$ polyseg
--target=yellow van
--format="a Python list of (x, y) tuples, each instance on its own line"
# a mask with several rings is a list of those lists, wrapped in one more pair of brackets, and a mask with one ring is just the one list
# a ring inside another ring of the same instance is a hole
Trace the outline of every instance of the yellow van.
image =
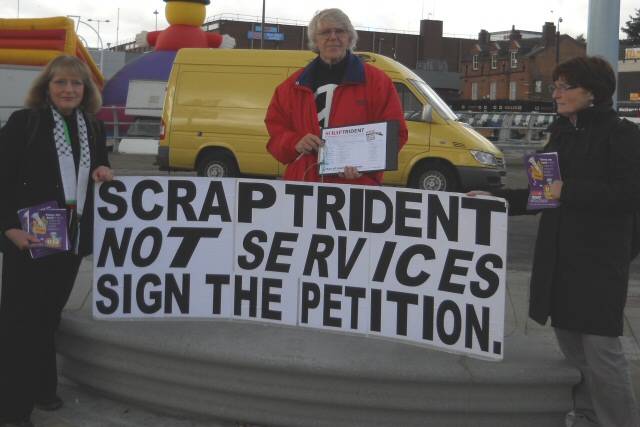
[[(265, 113), (276, 86), (300, 68), (306, 66), (316, 55), (309, 51), (218, 49), (181, 49), (176, 56), (167, 86), (158, 151), (158, 163), (161, 170), (196, 170), (200, 176), (220, 177), (233, 176), (278, 177), (285, 169), (265, 150), (268, 136), (264, 122)], [(393, 81), (401, 99), (409, 131), (409, 140), (399, 154), (399, 167), (397, 171), (388, 171), (383, 175), (385, 184), (432, 190), (462, 191), (469, 189), (490, 189), (502, 186), (502, 179), (505, 175), (504, 157), (500, 150), (469, 126), (458, 121), (456, 116), (435, 92), (418, 76), (403, 65), (387, 57), (371, 53), (357, 53), (363, 60), (383, 70)]]

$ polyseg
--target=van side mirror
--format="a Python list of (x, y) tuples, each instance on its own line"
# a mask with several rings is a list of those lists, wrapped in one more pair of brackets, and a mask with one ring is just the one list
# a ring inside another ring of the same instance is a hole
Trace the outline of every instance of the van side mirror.
[(433, 119), (433, 107), (430, 105), (426, 105), (424, 106), (423, 107), (421, 117), (421, 121), (428, 123), (431, 123)]

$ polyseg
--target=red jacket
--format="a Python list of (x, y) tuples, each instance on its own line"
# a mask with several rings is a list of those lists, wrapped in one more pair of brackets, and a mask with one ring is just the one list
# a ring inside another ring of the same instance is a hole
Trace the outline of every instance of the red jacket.
[[(320, 136), (320, 131), (311, 80), (313, 69), (321, 58), (317, 57), (311, 64), (295, 73), (277, 87), (267, 111), (265, 121), (270, 137), (266, 149), (279, 161), (287, 166), (283, 177), (287, 180), (319, 182), (317, 154), (300, 155), (295, 148), (296, 143), (305, 135), (309, 133)], [(330, 126), (335, 127), (394, 120), (400, 123), (399, 149), (406, 143), (408, 133), (399, 98), (391, 79), (380, 70), (361, 61), (356, 55), (348, 54), (349, 58), (343, 82), (335, 89), (329, 121)], [(364, 173), (361, 178), (349, 180), (335, 176), (324, 176), (324, 182), (374, 185), (380, 185), (382, 180), (382, 172)]]

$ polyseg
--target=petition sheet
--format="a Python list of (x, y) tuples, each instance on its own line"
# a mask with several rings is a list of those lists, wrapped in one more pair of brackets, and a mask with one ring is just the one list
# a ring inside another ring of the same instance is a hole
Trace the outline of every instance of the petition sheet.
[(390, 148), (388, 135), (389, 127), (387, 122), (323, 129), (321, 138), (325, 141), (319, 153), (319, 171), (320, 175), (329, 174), (336, 174), (342, 172), (346, 166), (354, 166), (360, 171), (377, 171), (387, 169), (387, 153)]

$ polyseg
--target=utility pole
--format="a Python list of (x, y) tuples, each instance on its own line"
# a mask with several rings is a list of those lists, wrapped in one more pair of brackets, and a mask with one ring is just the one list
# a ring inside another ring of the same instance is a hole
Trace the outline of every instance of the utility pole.
[(556, 65), (560, 64), (559, 63), (560, 55), (560, 36), (561, 38), (560, 31), (560, 23), (564, 21), (563, 20), (562, 17), (559, 17), (557, 23), (558, 21), (556, 36)]
[[(100, 59), (99, 68), (102, 73), (103, 68), (104, 54), (104, 44), (101, 37), (100, 36), (100, 23), (102, 22), (107, 23), (112, 22), (108, 19), (104, 20), (98, 19), (94, 19), (90, 18), (86, 21), (92, 22), (96, 22), (97, 24), (97, 29), (96, 33), (98, 37), (100, 44)], [(79, 23), (81, 22), (79, 19)]]
[(90, 18), (86, 21), (91, 22), (96, 22), (97, 24), (97, 33), (99, 37), (100, 31), (100, 23), (107, 23), (112, 22), (108, 19), (104, 20), (100, 19), (94, 19)]
[[(591, 56), (596, 55), (601, 56), (609, 62), (617, 79), (618, 75), (618, 60), (620, 17), (620, 0), (589, 0), (589, 9), (587, 35), (587, 55)], [(614, 108), (617, 104), (617, 90), (613, 96)]]
[(266, 0), (263, 0), (262, 5), (262, 19), (261, 23), (260, 42), (260, 49), (263, 49), (264, 43), (265, 23), (265, 6)]
[(116, 40), (115, 45), (118, 46), (119, 26), (119, 7), (117, 10), (117, 17), (116, 34)]

